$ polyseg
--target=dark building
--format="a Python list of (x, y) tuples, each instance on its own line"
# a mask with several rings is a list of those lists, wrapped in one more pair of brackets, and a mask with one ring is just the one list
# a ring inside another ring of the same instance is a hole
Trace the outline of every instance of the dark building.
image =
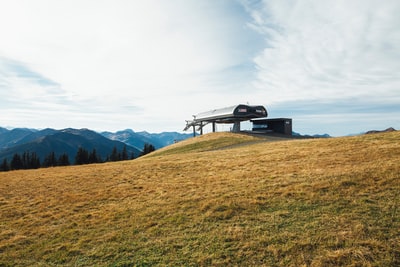
[(256, 132), (265, 133), (276, 133), (288, 135), (292, 135), (292, 119), (288, 118), (276, 118), (268, 119), (264, 118), (260, 118), (258, 119), (253, 119), (250, 121), (254, 124), (253, 125), (252, 131)]

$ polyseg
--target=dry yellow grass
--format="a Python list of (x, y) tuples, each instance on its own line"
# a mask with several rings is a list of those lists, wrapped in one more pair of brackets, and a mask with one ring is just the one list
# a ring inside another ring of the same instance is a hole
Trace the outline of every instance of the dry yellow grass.
[(398, 211), (400, 186), (400, 132), (355, 137), (271, 142), (253, 137), (223, 133), (207, 135), (179, 143), (137, 160), (103, 164), (0, 173), (0, 266), (168, 266), (221, 266), (232, 265), (257, 266), (400, 266), (400, 215)]

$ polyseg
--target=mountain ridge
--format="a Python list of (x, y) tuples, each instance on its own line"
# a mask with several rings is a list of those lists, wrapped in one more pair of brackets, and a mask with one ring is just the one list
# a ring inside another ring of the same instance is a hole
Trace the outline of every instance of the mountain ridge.
[(24, 128), (17, 128), (9, 129), (0, 127), (0, 161), (7, 159), (9, 162), (15, 154), (22, 154), (26, 152), (32, 153), (33, 152), (42, 160), (53, 152), (58, 156), (66, 153), (72, 163), (79, 148), (83, 148), (91, 152), (94, 148), (103, 161), (111, 154), (114, 147), (119, 151), (122, 151), (124, 146), (126, 146), (128, 154), (137, 157), (141, 155), (143, 148), (145, 144), (151, 144), (158, 149), (174, 142), (174, 138), (178, 137), (182, 139), (189, 138), (190, 134), (168, 133), (159, 134), (143, 133), (135, 133), (132, 129), (127, 129), (113, 133), (111, 132), (104, 132), (100, 133), (86, 128), (79, 129), (69, 128), (58, 130), (47, 128), (41, 130)]
[[(115, 140), (111, 140), (105, 137), (100, 134), (88, 129), (77, 129), (67, 128), (62, 130), (46, 129), (39, 131), (28, 131), (23, 134), (19, 131), (14, 129), (9, 131), (6, 136), (5, 132), (0, 133), (0, 140), (4, 140), (0, 145), (0, 160), (6, 159), (10, 161), (15, 154), (21, 154), (27, 152), (31, 153), (34, 152), (42, 160), (47, 157), (50, 153), (54, 152), (56, 156), (67, 154), (71, 162), (72, 162), (79, 148), (84, 148), (90, 152), (95, 150), (102, 160), (106, 159), (111, 154), (114, 147), (119, 151), (122, 151), (125, 145), (128, 154), (131, 155), (133, 153), (136, 157), (140, 155), (141, 151), (122, 142)], [(19, 133), (16, 139), (12, 142), (12, 135), (15, 133)]]
[(145, 143), (149, 143), (155, 146), (156, 150), (157, 149), (173, 144), (174, 142), (186, 139), (192, 137), (192, 134), (184, 134), (176, 132), (149, 133), (145, 131), (136, 132), (131, 129), (127, 129), (119, 131), (113, 133), (111, 132), (101, 132), (102, 135), (112, 140), (116, 140), (121, 141), (134, 147), (143, 148)]

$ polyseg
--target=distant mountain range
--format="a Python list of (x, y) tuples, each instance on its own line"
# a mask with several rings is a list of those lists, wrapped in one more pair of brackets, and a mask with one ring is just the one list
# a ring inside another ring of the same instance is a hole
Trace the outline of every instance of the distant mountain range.
[(153, 145), (157, 149), (173, 144), (175, 142), (183, 140), (193, 136), (192, 134), (183, 134), (175, 132), (150, 133), (144, 131), (140, 132), (135, 132), (130, 129), (125, 129), (127, 130), (119, 131), (114, 133), (110, 132), (102, 132), (101, 134), (106, 137), (112, 140), (115, 140), (123, 142), (129, 145), (137, 148), (142, 149), (145, 143), (149, 143)]
[(49, 129), (42, 130), (22, 128), (16, 128), (11, 130), (0, 127), (0, 161), (6, 159), (10, 161), (14, 154), (21, 154), (25, 152), (35, 152), (41, 161), (51, 153), (54, 152), (56, 156), (67, 154), (72, 163), (80, 146), (89, 152), (95, 149), (98, 155), (104, 160), (111, 154), (114, 147), (119, 151), (122, 151), (125, 145), (128, 155), (134, 154), (135, 157), (139, 156), (143, 148), (145, 143), (152, 144), (156, 149), (171, 144), (176, 140), (182, 140), (191, 136), (190, 134), (168, 133), (153, 134), (145, 132), (136, 133), (131, 130), (120, 131), (115, 133), (107, 132), (100, 133), (87, 129), (75, 129), (69, 128), (61, 130)]
[(397, 130), (392, 127), (390, 127), (384, 130), (371, 130), (366, 132), (366, 134), (382, 133), (383, 132), (392, 132)]
[(302, 134), (296, 132), (292, 132), (292, 135), (296, 137), (312, 138), (328, 138), (332, 137), (328, 134), (327, 133), (323, 134), (306, 135), (302, 135)]

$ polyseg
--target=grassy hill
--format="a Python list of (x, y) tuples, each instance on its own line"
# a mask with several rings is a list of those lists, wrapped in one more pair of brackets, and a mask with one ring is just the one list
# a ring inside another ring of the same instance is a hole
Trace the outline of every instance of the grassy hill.
[(224, 133), (210, 134), (180, 142), (136, 160), (95, 165), (65, 167), (0, 173), (0, 266), (211, 266), (243, 265), (251, 266), (400, 266), (400, 131), (354, 137), (298, 140), (262, 139), (244, 135)]

